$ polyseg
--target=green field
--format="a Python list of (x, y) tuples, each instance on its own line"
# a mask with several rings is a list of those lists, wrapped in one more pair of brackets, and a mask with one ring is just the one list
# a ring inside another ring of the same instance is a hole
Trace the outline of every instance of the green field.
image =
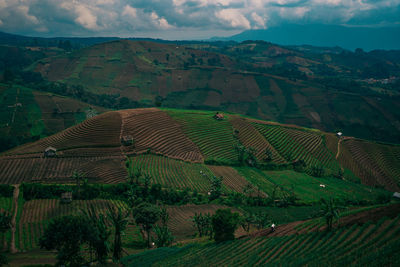
[(233, 136), (233, 130), (232, 126), (227, 119), (220, 121), (213, 119), (215, 112), (182, 112), (171, 110), (167, 110), (168, 114), (175, 120), (181, 124), (184, 132), (200, 149), (202, 153), (206, 156), (206, 160), (213, 160), (225, 162), (237, 162), (237, 153), (233, 147), (239, 143)]
[[(152, 183), (158, 183), (165, 187), (174, 188), (196, 190), (199, 192), (208, 192), (211, 185), (211, 177), (215, 175), (203, 164), (192, 164), (162, 156), (150, 155), (143, 155), (132, 158), (134, 169), (141, 169), (146, 174), (150, 175)], [(228, 191), (225, 187), (223, 191)]]
[[(307, 204), (308, 203), (316, 203), (322, 198), (335, 198), (341, 201), (351, 201), (355, 202), (362, 201), (373, 201), (377, 199), (380, 194), (388, 194), (383, 190), (373, 189), (363, 185), (350, 182), (331, 177), (323, 177), (316, 178), (304, 173), (299, 173), (291, 170), (277, 171), (261, 171), (256, 169), (245, 167), (236, 168), (242, 176), (269, 195), (272, 195), (276, 184), (281, 187), (287, 192), (293, 191), (299, 203)], [(321, 187), (322, 184), (326, 187)], [(279, 190), (276, 192), (279, 194)]]
[(129, 266), (236, 266), (314, 266), (337, 266), (341, 265), (364, 266), (378, 266), (389, 265), (394, 266), (400, 263), (396, 255), (399, 250), (399, 241), (397, 237), (400, 232), (399, 217), (391, 220), (384, 218), (375, 224), (367, 223), (361, 226), (356, 225), (339, 228), (334, 232), (314, 232), (305, 234), (274, 237), (245, 238), (218, 244), (211, 243), (190, 245), (182, 247), (163, 248), (129, 256), (123, 259), (123, 263)]

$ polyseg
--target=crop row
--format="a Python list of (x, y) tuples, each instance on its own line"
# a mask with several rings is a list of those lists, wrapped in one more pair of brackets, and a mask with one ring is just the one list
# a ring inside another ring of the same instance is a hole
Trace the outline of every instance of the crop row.
[(233, 168), (228, 166), (216, 166), (208, 165), (208, 168), (214, 173), (216, 177), (222, 177), (222, 181), (225, 186), (233, 191), (242, 193), (244, 190), (250, 183)]
[(352, 170), (355, 174), (359, 176), (366, 185), (382, 185), (389, 190), (395, 190), (399, 188), (397, 183), (399, 182), (398, 177), (400, 170), (396, 162), (400, 155), (399, 148), (387, 145), (370, 144), (363, 141), (352, 140), (348, 140), (342, 143), (350, 154), (346, 157), (351, 157), (351, 161), (345, 162), (345, 158), (341, 158), (341, 160), (345, 166)]
[(330, 169), (335, 172), (340, 168), (333, 155), (325, 146), (321, 136), (305, 131), (285, 128), (285, 127), (260, 124), (255, 124), (255, 126), (265, 137), (268, 141), (281, 155), (290, 160), (304, 160), (309, 167), (316, 166), (323, 166)]
[(83, 175), (87, 179), (94, 182), (98, 182), (108, 184), (113, 184), (118, 183), (125, 182), (127, 178), (127, 172), (125, 166), (125, 160), (120, 158), (113, 159), (102, 159), (94, 161), (90, 161), (87, 163), (82, 165), (79, 170)]
[(237, 161), (237, 154), (234, 148), (238, 141), (233, 136), (233, 129), (231, 124), (225, 119), (220, 121), (213, 119), (213, 114), (209, 112), (199, 113), (195, 113), (168, 111), (168, 114), (175, 120), (181, 124), (184, 132), (200, 149), (203, 155), (209, 158), (224, 160)]
[(75, 170), (79, 170), (82, 165), (91, 161), (96, 161), (101, 158), (19, 158), (8, 159), (4, 158), (0, 160), (0, 182), (6, 184), (15, 184), (27, 181), (56, 182), (54, 181), (70, 181), (73, 173)]
[(22, 146), (10, 152), (11, 153), (25, 153), (42, 152), (49, 146), (55, 147), (56, 149), (61, 150), (80, 147), (94, 147), (98, 146), (101, 147), (120, 146), (120, 140), (121, 118), (120, 114), (117, 112), (109, 112), (84, 121), (79, 124), (54, 135), (48, 137), (27, 145)]
[(189, 139), (185, 135), (182, 131), (181, 126), (170, 117), (166, 112), (156, 110), (154, 111), (137, 114), (135, 113), (131, 114), (126, 111), (123, 116), (123, 124), (122, 135), (125, 136), (131, 135), (135, 141), (135, 147), (149, 149), (167, 156), (195, 162), (202, 162), (202, 156), (200, 151), (194, 143)]
[(20, 250), (27, 250), (38, 247), (38, 240), (43, 233), (47, 225), (51, 219), (61, 216), (73, 214), (78, 214), (83, 210), (90, 208), (88, 207), (94, 208), (97, 214), (101, 213), (106, 214), (108, 209), (111, 207), (119, 207), (123, 209), (126, 209), (126, 204), (120, 201), (110, 200), (75, 200), (69, 204), (63, 204), (57, 199), (42, 199), (38, 200), (32, 200), (25, 203), (22, 210), (22, 214), (19, 220), (17, 231), (17, 237), (16, 244)]
[(188, 188), (202, 192), (206, 192), (210, 189), (212, 173), (207, 167), (206, 165), (197, 163), (189, 163), (182, 161), (171, 159), (163, 156), (159, 156), (148, 154), (131, 158), (134, 160), (133, 161), (134, 168), (140, 168), (145, 173), (151, 175), (151, 182), (160, 184), (166, 187), (178, 188), (183, 189)]
[(268, 150), (272, 153), (272, 161), (279, 163), (284, 163), (285, 161), (274, 148), (265, 138), (265, 137), (258, 132), (253, 125), (246, 120), (241, 118), (235, 118), (231, 120), (234, 129), (238, 131), (238, 137), (241, 143), (247, 147), (251, 147), (257, 150), (256, 155), (258, 159), (262, 161), (266, 158), (265, 152)]
[(375, 224), (367, 223), (360, 226), (356, 224), (352, 226), (339, 228), (334, 231), (328, 232), (314, 232), (303, 234), (298, 234), (283, 236), (278, 236), (250, 238), (243, 238), (238, 240), (217, 244), (200, 245), (191, 247), (175, 256), (167, 257), (157, 262), (154, 266), (184, 266), (188, 265), (195, 266), (262, 266), (269, 265), (292, 266), (317, 265), (321, 263), (331, 264), (343, 260), (355, 260), (363, 262), (367, 256), (366, 251), (374, 252), (378, 246), (388, 248), (398, 243), (398, 235), (400, 231), (399, 216), (395, 219), (383, 219)]

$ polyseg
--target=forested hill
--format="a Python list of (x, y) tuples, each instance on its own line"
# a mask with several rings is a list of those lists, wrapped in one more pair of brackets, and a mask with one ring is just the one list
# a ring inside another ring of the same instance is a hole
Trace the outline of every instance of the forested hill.
[[(156, 106), (178, 108), (221, 110), (239, 113), (263, 119), (304, 126), (332, 132), (341, 131), (350, 136), (394, 143), (400, 143), (399, 53), (395, 51), (377, 51), (365, 52), (361, 50), (353, 52), (338, 48), (319, 48), (307, 46), (285, 47), (265, 42), (246, 41), (242, 43), (222, 42), (215, 43), (199, 42), (180, 44), (167, 44), (158, 42), (118, 40), (71, 51), (62, 46), (58, 47), (19, 47), (12, 58), (22, 57), (25, 61), (18, 65), (8, 64), (13, 72), (13, 81), (35, 89), (60, 94), (93, 104), (115, 109)], [(10, 46), (3, 46), (2, 58), (8, 58)]]

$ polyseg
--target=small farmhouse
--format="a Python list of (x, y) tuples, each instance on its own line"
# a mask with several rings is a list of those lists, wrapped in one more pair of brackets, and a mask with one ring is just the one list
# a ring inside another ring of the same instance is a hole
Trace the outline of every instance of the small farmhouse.
[(219, 120), (223, 120), (224, 119), (224, 115), (218, 112), (213, 116), (214, 119)]
[(342, 132), (337, 132), (336, 136), (337, 135), (339, 137), (343, 136), (342, 135)]
[(53, 147), (47, 147), (44, 152), (44, 157), (55, 157), (56, 155), (57, 149)]

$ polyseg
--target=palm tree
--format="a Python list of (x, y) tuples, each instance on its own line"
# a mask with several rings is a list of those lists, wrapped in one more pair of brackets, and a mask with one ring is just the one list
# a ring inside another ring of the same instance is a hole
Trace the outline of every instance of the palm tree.
[(106, 220), (106, 216), (102, 213), (99, 214), (94, 208), (93, 206), (89, 206), (86, 210), (81, 210), (89, 225), (90, 225), (91, 230), (89, 239), (89, 243), (91, 255), (92, 258), (92, 249), (94, 249), (96, 254), (97, 259), (101, 264), (105, 263), (107, 256), (110, 250), (110, 245), (108, 239), (111, 234), (111, 230), (109, 230)]
[(323, 204), (321, 212), (325, 218), (326, 219), (327, 229), (329, 232), (332, 228), (333, 223), (333, 219), (339, 220), (340, 215), (339, 214), (340, 211), (334, 200), (335, 199), (330, 198), (328, 201), (322, 198), (321, 199), (321, 203)]
[(122, 239), (121, 237), (123, 233), (126, 228), (128, 222), (129, 212), (128, 210), (121, 210), (121, 208), (116, 209), (115, 206), (114, 208), (110, 208), (108, 212), (108, 216), (111, 221), (114, 227), (114, 236), (113, 255), (113, 259), (117, 261), (121, 258), (122, 254)]
[(77, 197), (79, 200), (80, 196), (80, 184), (84, 177), (83, 177), (82, 173), (78, 172), (76, 169), (73, 173), (72, 178), (76, 181), (77, 187)]

